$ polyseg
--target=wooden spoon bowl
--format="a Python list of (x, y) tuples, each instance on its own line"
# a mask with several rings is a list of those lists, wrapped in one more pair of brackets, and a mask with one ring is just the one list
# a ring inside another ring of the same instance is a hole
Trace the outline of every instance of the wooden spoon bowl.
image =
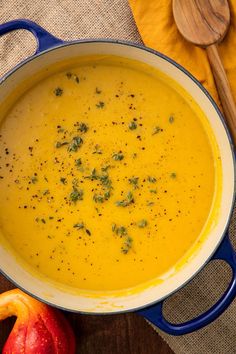
[(225, 115), (225, 120), (230, 131), (235, 145), (236, 147), (236, 108), (227, 77), (218, 52), (217, 44), (224, 39), (230, 24), (230, 10), (227, 0), (173, 0), (173, 12), (175, 21), (178, 28), (183, 37), (188, 41), (196, 45), (206, 49), (208, 57), (212, 70)]

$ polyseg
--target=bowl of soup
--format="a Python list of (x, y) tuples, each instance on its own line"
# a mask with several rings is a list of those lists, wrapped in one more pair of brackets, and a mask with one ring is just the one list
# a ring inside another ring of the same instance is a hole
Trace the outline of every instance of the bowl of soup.
[[(63, 309), (82, 313), (103, 314), (137, 311), (162, 329), (173, 334), (183, 334), (206, 325), (224, 311), (235, 296), (235, 255), (226, 234), (234, 199), (234, 159), (231, 141), (220, 112), (211, 97), (196, 79), (169, 58), (148, 48), (127, 42), (104, 40), (93, 40), (62, 42), (31, 21), (19, 20), (0, 25), (0, 34), (19, 28), (28, 29), (37, 36), (39, 45), (36, 54), (26, 60), (1, 79), (0, 165), (0, 267), (2, 272), (19, 287), (43, 301)], [(170, 324), (162, 316), (163, 300), (185, 284), (214, 256), (228, 261), (232, 268), (234, 276), (227, 291), (215, 306), (201, 317), (181, 325)]]

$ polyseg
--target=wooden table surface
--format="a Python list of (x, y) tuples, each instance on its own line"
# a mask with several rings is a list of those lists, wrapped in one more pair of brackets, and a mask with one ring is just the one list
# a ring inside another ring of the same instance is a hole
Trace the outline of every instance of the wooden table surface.
[[(77, 340), (76, 353), (83, 354), (168, 354), (174, 354), (168, 346), (143, 318), (135, 314), (128, 314), (105, 316), (95, 316), (81, 315), (70, 313), (66, 313), (66, 315), (73, 327)], [(0, 353), (14, 323), (14, 318), (8, 318), (0, 324)], [(15, 288), (15, 286), (8, 281), (0, 274), (0, 293), (10, 289)]]

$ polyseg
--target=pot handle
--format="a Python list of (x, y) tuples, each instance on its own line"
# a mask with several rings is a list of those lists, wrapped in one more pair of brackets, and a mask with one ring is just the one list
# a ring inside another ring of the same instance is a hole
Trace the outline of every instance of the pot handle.
[(35, 54), (40, 53), (40, 52), (52, 47), (63, 43), (63, 41), (55, 37), (40, 26), (34, 22), (26, 19), (17, 19), (19, 20), (15, 20), (4, 23), (0, 25), (0, 36), (1, 36), (15, 30), (24, 29), (29, 31), (33, 34), (36, 39), (37, 43), (37, 48)]
[(233, 248), (230, 241), (228, 231), (221, 244), (212, 259), (220, 259), (226, 261), (230, 266), (232, 270), (232, 278), (230, 283), (227, 289), (220, 299), (208, 310), (194, 319), (180, 324), (174, 324), (169, 322), (164, 318), (163, 313), (163, 301), (155, 305), (151, 306), (146, 309), (140, 310), (137, 313), (141, 315), (146, 319), (159, 328), (165, 332), (172, 335), (182, 335), (190, 333), (203, 327), (209, 324), (217, 318), (224, 312), (234, 299), (236, 295), (236, 253)]

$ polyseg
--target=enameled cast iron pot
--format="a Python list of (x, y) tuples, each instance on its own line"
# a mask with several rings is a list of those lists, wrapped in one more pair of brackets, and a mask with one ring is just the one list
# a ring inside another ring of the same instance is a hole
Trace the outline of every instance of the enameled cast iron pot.
[[(56, 62), (75, 57), (94, 54), (110, 54), (133, 59), (146, 63), (157, 68), (178, 82), (194, 99), (205, 113), (215, 135), (219, 147), (222, 160), (223, 176), (222, 195), (218, 219), (203, 245), (192, 259), (173, 276), (166, 279), (163, 283), (145, 289), (135, 294), (130, 293), (116, 297), (112, 296), (101, 297), (74, 295), (61, 290), (33, 276), (19, 265), (13, 256), (0, 245), (0, 266), (2, 273), (19, 287), (41, 300), (59, 308), (82, 313), (101, 314), (119, 313), (123, 312), (134, 311), (143, 316), (165, 332), (175, 335), (182, 335), (201, 328), (215, 319), (226, 309), (236, 296), (236, 254), (230, 243), (227, 230), (234, 202), (235, 179), (234, 156), (232, 143), (222, 116), (213, 99), (200, 83), (188, 72), (174, 61), (160, 53), (137, 44), (122, 41), (102, 39), (65, 42), (53, 36), (41, 27), (30, 21), (22, 19), (13, 21), (0, 25), (0, 36), (11, 31), (21, 29), (29, 30), (36, 37), (38, 46), (35, 54), (18, 65), (0, 80), (0, 101), (4, 100), (21, 81), (32, 76), (38, 71)], [(190, 321), (180, 324), (169, 323), (163, 316), (162, 311), (164, 299), (187, 283), (205, 265), (212, 259), (223, 259), (232, 267), (232, 279), (226, 291), (216, 304), (202, 315)]]

